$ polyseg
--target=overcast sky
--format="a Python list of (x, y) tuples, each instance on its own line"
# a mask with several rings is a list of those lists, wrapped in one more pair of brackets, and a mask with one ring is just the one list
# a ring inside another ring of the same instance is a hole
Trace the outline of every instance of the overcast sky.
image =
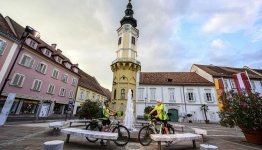
[[(134, 15), (138, 22), (138, 28), (140, 31), (140, 37), (137, 45), (138, 49), (138, 60), (141, 61), (142, 71), (167, 71), (171, 72), (178, 71), (190, 71), (191, 64), (210, 64), (222, 66), (238, 67), (242, 67), (246, 65), (252, 68), (262, 69), (262, 0), (132, 0)], [(30, 25), (41, 33), (41, 38), (49, 44), (56, 43), (66, 56), (70, 58), (73, 63), (78, 63), (80, 68), (97, 79), (101, 85), (111, 90), (112, 84), (112, 73), (110, 66), (113, 60), (116, 59), (117, 37), (116, 29), (120, 27), (119, 21), (123, 18), (128, 0), (0, 0), (0, 12), (4, 16), (9, 16), (23, 26)]]

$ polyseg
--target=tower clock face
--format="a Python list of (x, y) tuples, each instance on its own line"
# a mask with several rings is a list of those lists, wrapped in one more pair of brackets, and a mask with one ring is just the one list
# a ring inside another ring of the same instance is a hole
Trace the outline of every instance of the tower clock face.
[(124, 29), (126, 32), (129, 31), (129, 25), (125, 25)]

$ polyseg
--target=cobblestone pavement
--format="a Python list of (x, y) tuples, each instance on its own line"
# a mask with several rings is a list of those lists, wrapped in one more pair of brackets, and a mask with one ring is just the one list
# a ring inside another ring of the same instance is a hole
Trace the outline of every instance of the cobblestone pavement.
[[(17, 122), (15, 123), (10, 123), (0, 128), (0, 149), (7, 150), (39, 150), (43, 148), (43, 143), (47, 141), (54, 140), (65, 140), (67, 135), (60, 133), (53, 135), (52, 130), (48, 128), (48, 123), (25, 123)], [(194, 127), (208, 130), (208, 134), (205, 138), (204, 143), (218, 146), (219, 150), (262, 150), (262, 145), (257, 145), (251, 144), (246, 142), (244, 136), (238, 128), (224, 128), (217, 124), (201, 124), (190, 123), (186, 124), (185, 132), (193, 132), (191, 128)], [(86, 138), (71, 136), (70, 143), (65, 143), (64, 148), (66, 150), (102, 150), (107, 148), (100, 146), (99, 142), (93, 143), (87, 142)], [(129, 142), (125, 147), (121, 147), (117, 146), (112, 142), (110, 147), (115, 150), (133, 150), (137, 149), (144, 150), (153, 150), (157, 149), (157, 145), (155, 142), (146, 147), (141, 146), (138, 142), (134, 142), (137, 136), (136, 132), (131, 134), (132, 142)], [(189, 142), (179, 142), (166, 148), (164, 142), (162, 147), (167, 150), (173, 150), (171, 149), (181, 150), (192, 149), (192, 142), (188, 141)], [(83, 124), (74, 124), (73, 127), (84, 128)], [(198, 150), (202, 141), (197, 141), (197, 148)], [(181, 128), (176, 128), (177, 133), (181, 132)]]

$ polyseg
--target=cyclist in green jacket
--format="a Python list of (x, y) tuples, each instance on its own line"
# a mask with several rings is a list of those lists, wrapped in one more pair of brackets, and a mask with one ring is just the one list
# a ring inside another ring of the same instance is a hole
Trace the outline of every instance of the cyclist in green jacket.
[(168, 134), (169, 134), (169, 132), (167, 126), (167, 114), (165, 113), (164, 106), (161, 102), (160, 100), (157, 100), (156, 106), (154, 108), (149, 114), (150, 115), (154, 113), (156, 110), (157, 114), (155, 117), (156, 120), (159, 121), (163, 122), (164, 123), (165, 133)]

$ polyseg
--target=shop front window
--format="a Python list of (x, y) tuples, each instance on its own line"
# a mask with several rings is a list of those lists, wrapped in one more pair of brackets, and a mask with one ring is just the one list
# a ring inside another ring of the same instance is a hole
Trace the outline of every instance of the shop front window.
[(26, 101), (26, 99), (23, 103), (20, 113), (23, 114), (35, 114), (36, 112), (38, 103), (33, 101)]

